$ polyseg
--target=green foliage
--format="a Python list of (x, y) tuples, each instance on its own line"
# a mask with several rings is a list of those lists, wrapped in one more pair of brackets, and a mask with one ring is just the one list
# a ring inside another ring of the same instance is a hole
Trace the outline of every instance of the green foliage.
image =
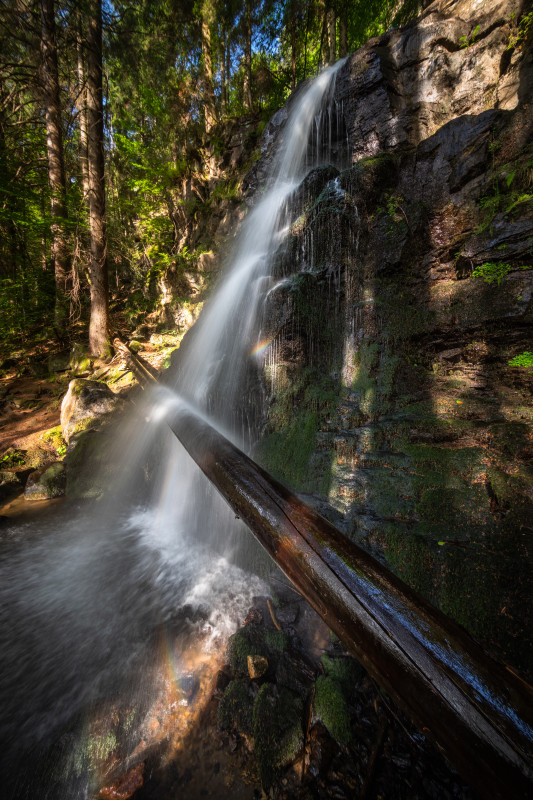
[(529, 371), (533, 371), (533, 352), (526, 351), (510, 359), (508, 363), (511, 366), (523, 367)]
[(474, 44), (476, 40), (478, 34), (480, 30), (480, 25), (477, 25), (476, 27), (468, 37), (467, 35), (460, 37), (459, 41), (461, 48), (467, 48)]
[[(482, 196), (478, 202), (484, 219), (478, 229), (478, 233), (482, 232), (490, 227), (496, 214), (501, 213), (512, 215), (519, 212), (533, 211), (533, 195), (531, 191), (531, 186), (533, 182), (533, 161), (531, 148), (527, 148), (523, 155), (515, 163), (498, 166), (493, 163), (491, 187), (493, 191)], [(501, 140), (497, 139), (490, 142), (489, 149), (494, 155), (499, 151), (502, 145)]]
[[(527, 38), (530, 31), (533, 27), (533, 10), (523, 16), (517, 26), (513, 29), (509, 35), (509, 41), (506, 50), (512, 50), (516, 48), (520, 48), (522, 44)], [(510, 19), (511, 25), (514, 21), (514, 17), (516, 16), (516, 11), (512, 13)]]
[(63, 439), (61, 426), (59, 425), (46, 431), (41, 437), (43, 441), (52, 445), (56, 451), (57, 455), (61, 457), (66, 453), (66, 444), (64, 439)]
[(531, 269), (532, 265), (512, 265), (508, 263), (498, 262), (485, 262), (482, 264), (477, 266), (472, 273), (472, 277), (481, 278), (487, 283), (492, 283), (496, 282), (499, 286), (502, 281), (512, 269)]
[(9, 448), (3, 455), (0, 461), (0, 466), (3, 468), (15, 468), (24, 465), (26, 461), (26, 457), (24, 452), (15, 448)]

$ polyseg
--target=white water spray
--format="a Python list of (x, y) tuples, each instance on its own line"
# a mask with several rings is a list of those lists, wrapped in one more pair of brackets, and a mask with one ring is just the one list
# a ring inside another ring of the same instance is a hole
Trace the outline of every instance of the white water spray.
[[(251, 540), (163, 422), (167, 413), (174, 413), (177, 397), (169, 388), (154, 392), (144, 413), (150, 420), (140, 433), (137, 419), (124, 426), (118, 447), (125, 450), (123, 474), (117, 478), (112, 497), (81, 510), (78, 517), (69, 509), (67, 519), (53, 518), (39, 530), (7, 528), (0, 553), (0, 749), (11, 782), (1, 782), (12, 800), (34, 796), (30, 779), (26, 780), (27, 753), (35, 747), (39, 760), (68, 722), (128, 691), (132, 705), (146, 703), (151, 690), (147, 684), (155, 632), (181, 630), (190, 611), (200, 615), (205, 647), (224, 638), (249, 606), (254, 595), (265, 590), (260, 581), (230, 564), (233, 537)], [(319, 162), (309, 150), (325, 150), (316, 129), (321, 108), (342, 62), (327, 69), (294, 97), (271, 172), (271, 184), (244, 221), (231, 265), (191, 335), (192, 343), (181, 362), (175, 385), (178, 394), (241, 447), (254, 438), (253, 422), (246, 419), (247, 380), (250, 373), (250, 352), (258, 340), (258, 311), (269, 289), (272, 261), (288, 230), (286, 207), (307, 171)], [(131, 500), (136, 495), (135, 469), (149, 458), (152, 464), (151, 484), (162, 489), (149, 505), (132, 509)], [(87, 786), (70, 783), (61, 789), (54, 776), (46, 795), (61, 800), (87, 797)]]

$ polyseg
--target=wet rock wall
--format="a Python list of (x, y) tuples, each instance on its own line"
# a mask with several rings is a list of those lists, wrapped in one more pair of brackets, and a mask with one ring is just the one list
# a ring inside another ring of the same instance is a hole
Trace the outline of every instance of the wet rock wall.
[(531, 662), (528, 644), (533, 488), (531, 418), (532, 371), (508, 362), (531, 349), (533, 270), (533, 197), (532, 32), (529, 28), (517, 45), (511, 45), (526, 7), (518, 2), (471, 2), (434, 2), (418, 22), (373, 40), (351, 57), (338, 75), (335, 100), (345, 124), (336, 126), (335, 138), (347, 141), (348, 157), (312, 171), (297, 193), (287, 219), (288, 235), (276, 261), (275, 278), (266, 303), (262, 334), (268, 345), (262, 365), (266, 406), (264, 432), (255, 457), (276, 476), (304, 494), (326, 515), (477, 637), (500, 658), (527, 672)]

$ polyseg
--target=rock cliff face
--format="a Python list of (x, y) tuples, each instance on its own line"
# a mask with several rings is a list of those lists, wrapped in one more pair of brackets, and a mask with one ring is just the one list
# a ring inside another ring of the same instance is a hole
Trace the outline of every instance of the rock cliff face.
[[(329, 517), (505, 659), (527, 672), (531, 659), (527, 649), (529, 555), (532, 546), (533, 492), (531, 405), (533, 370), (508, 364), (516, 356), (531, 350), (533, 270), (533, 24), (527, 25), (526, 3), (510, 0), (438, 0), (415, 23), (371, 41), (347, 60), (337, 79), (336, 99), (341, 121), (333, 125), (334, 165), (312, 171), (295, 199), (288, 244), (279, 257), (263, 329), (271, 344), (263, 364), (268, 411), (256, 458), (275, 475), (306, 495)], [(263, 161), (256, 164), (256, 180), (283, 130), (282, 111), (265, 129)]]

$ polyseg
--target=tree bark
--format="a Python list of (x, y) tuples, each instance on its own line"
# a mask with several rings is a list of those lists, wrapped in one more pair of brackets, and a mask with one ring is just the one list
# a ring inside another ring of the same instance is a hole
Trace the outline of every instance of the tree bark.
[(228, 103), (228, 98), (226, 82), (226, 46), (227, 32), (224, 24), (221, 29), (219, 49), (220, 69), (220, 76), (221, 96), (222, 108), (224, 115), (227, 111)]
[(90, 251), (89, 270), (91, 285), (91, 308), (89, 332), (89, 341), (91, 353), (96, 356), (107, 356), (110, 351), (108, 332), (109, 313), (108, 308), (108, 277), (105, 190), (104, 163), (104, 144), (102, 78), (102, 11), (101, 0), (88, 0), (89, 16), (87, 23), (87, 140), (88, 150)]
[(78, 113), (80, 139), (79, 156), (82, 180), (83, 202), (87, 205), (89, 198), (89, 176), (87, 158), (87, 96), (85, 78), (81, 24), (80, 19), (80, 28), (78, 31), (77, 50), (78, 62), (77, 68), (78, 80), (78, 99), (79, 115)]
[(295, 13), (294, 0), (290, 4), (291, 22), (291, 87), (294, 91), (296, 84), (296, 17)]
[(348, 52), (347, 38), (348, 16), (348, 6), (345, 2), (341, 7), (341, 12), (339, 22), (339, 58), (345, 58)]
[(327, 12), (328, 41), (329, 47), (329, 54), (328, 63), (333, 64), (336, 59), (336, 18), (334, 8), (329, 8)]
[(245, 15), (245, 37), (244, 60), (244, 82), (243, 91), (244, 95), (243, 99), (245, 108), (249, 111), (253, 111), (253, 102), (251, 89), (252, 81), (252, 75), (251, 71), (252, 59), (251, 43), (252, 31), (252, 25), (251, 0), (246, 0)]
[(211, 26), (213, 7), (211, 0), (204, 0), (202, 5), (201, 18), (202, 61), (203, 73), (204, 95), (203, 99), (205, 128), (206, 132), (209, 132), (216, 122), (214, 91), (213, 72), (211, 50)]
[(55, 279), (55, 299), (54, 322), (59, 334), (63, 333), (68, 321), (70, 268), (67, 235), (66, 187), (59, 84), (54, 4), (54, 0), (41, 0), (41, 54), (42, 86), (46, 126), (48, 174), (50, 188), (51, 220), (51, 258)]
[(230, 103), (230, 94), (231, 72), (231, 46), (230, 35), (226, 30), (225, 39), (225, 50), (226, 66), (225, 71), (226, 91), (226, 95), (227, 105), (229, 109)]

